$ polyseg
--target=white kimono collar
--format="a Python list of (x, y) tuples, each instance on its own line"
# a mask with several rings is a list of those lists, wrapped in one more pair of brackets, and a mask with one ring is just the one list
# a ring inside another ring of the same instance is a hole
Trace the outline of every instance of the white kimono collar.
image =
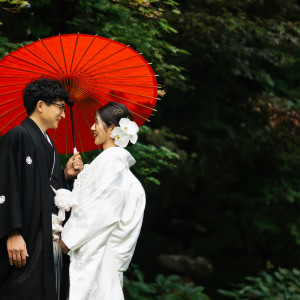
[(135, 164), (136, 162), (136, 160), (134, 158), (126, 149), (119, 147), (115, 146), (117, 147), (111, 147), (103, 151), (104, 154), (104, 152), (108, 154), (110, 154), (106, 151), (112, 152), (111, 153), (115, 152), (119, 152), (123, 157), (127, 163), (129, 168)]

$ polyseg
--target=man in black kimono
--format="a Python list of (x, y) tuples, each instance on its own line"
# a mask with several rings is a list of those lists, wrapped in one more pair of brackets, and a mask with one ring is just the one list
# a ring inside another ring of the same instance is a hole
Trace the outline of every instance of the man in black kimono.
[(54, 263), (52, 231), (52, 214), (56, 214), (57, 210), (54, 204), (54, 194), (50, 186), (51, 185), (56, 189), (63, 187), (65, 181), (77, 175), (82, 169), (82, 161), (78, 154), (74, 155), (68, 162), (66, 168), (62, 172), (56, 148), (46, 132), (50, 128), (56, 129), (61, 119), (65, 117), (65, 104), (68, 100), (68, 95), (65, 89), (58, 81), (47, 79), (40, 79), (29, 84), (25, 89), (23, 97), (24, 105), (29, 117), (24, 120), (21, 125), (11, 129), (0, 141), (0, 165), (1, 169), (0, 178), (0, 299), (11, 300), (57, 300), (59, 292), (56, 286)]

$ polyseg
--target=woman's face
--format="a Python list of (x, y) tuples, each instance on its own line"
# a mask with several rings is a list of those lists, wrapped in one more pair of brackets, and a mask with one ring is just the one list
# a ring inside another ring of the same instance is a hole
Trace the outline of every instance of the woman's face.
[(93, 132), (96, 146), (97, 145), (105, 144), (108, 138), (110, 138), (107, 127), (106, 127), (104, 123), (98, 114), (97, 114), (95, 119), (95, 123), (91, 128), (91, 129)]

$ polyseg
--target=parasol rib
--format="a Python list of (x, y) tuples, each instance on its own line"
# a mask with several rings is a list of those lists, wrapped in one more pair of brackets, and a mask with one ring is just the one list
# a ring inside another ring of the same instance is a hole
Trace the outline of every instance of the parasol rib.
[[(89, 112), (92, 117), (93, 117), (94, 119), (95, 115), (90, 109), (87, 105), (84, 105)], [(96, 112), (98, 108), (96, 107), (92, 101), (89, 101), (89, 104), (93, 106), (96, 110)], [(100, 151), (100, 148), (97, 144), (97, 146)]]
[[(114, 97), (121, 99), (128, 102), (132, 103), (141, 107), (143, 107), (152, 111), (155, 110), (153, 111), (158, 111), (153, 108), (148, 107), (143, 105), (139, 103), (137, 103), (125, 98), (111, 94), (101, 91), (101, 93)], [(109, 101), (111, 101), (110, 99)]]
[(150, 122), (150, 120), (132, 111), (131, 113), (139, 117), (148, 122)]
[[(100, 64), (101, 63), (111, 57), (115, 55), (128, 48), (130, 46), (127, 46), (115, 52), (99, 61), (89, 67), (83, 71), (85, 75), (89, 75), (91, 72), (86, 72), (93, 67)], [(102, 67), (100, 68), (99, 68), (95, 70), (92, 71), (92, 72), (98, 70), (104, 68)], [(81, 67), (80, 71), (82, 69)]]
[[(107, 73), (111, 73), (119, 71), (127, 70), (129, 69), (136, 68), (140, 67), (149, 66), (149, 64), (143, 64), (141, 65), (131, 66), (129, 67), (118, 69), (107, 71), (94, 74), (90, 75), (91, 76), (96, 76), (101, 75)], [(84, 78), (89, 76), (83, 76), (80, 78)]]
[(46, 61), (39, 56), (29, 49), (28, 48), (28, 47), (23, 46), (24, 49), (28, 51), (33, 55), (39, 59), (53, 69), (55, 70), (53, 71), (57, 72), (55, 73), (61, 75), (61, 73), (54, 67)]
[(8, 123), (3, 127), (0, 129), (0, 132), (13, 122), (17, 119), (23, 114), (26, 112), (24, 111), (22, 112), (17, 116), (14, 118)]
[(12, 84), (0, 85), (0, 87), (14, 86), (24, 85), (24, 83), (19, 83), (17, 84)]
[[(93, 118), (95, 117), (95, 116), (92, 111), (91, 111), (87, 105), (84, 106), (88, 109), (88, 110)], [(92, 101), (89, 101), (90, 104), (96, 108), (96, 112), (98, 108), (94, 106)], [(99, 145), (96, 145), (99, 151), (100, 151), (100, 149)], [(93, 138), (94, 140), (94, 137)]]
[(2, 65), (0, 65), (0, 67), (5, 68), (16, 70), (24, 72), (34, 73), (35, 74), (42, 75), (45, 73), (41, 73), (30, 70), (26, 70), (13, 67), (6, 66)]
[(86, 82), (80, 83), (82, 82), (77, 81), (74, 87), (74, 94), (80, 95), (84, 94), (88, 95), (86, 96), (93, 94), (89, 91), (90, 90), (85, 87), (89, 86), (91, 90), (92, 89), (92, 85), (91, 87), (90, 83)]
[(65, 56), (64, 50), (62, 42), (61, 36), (59, 33), (59, 36), (61, 47), (63, 58), (65, 66), (66, 75), (68, 78), (68, 73), (66, 61)]
[(90, 125), (89, 125), (85, 115), (80, 104), (78, 102), (78, 107), (79, 107), (82, 114), (85, 120), (87, 127), (88, 125), (89, 132), (90, 132), (93, 139), (94, 139), (93, 135), (90, 129)]
[(72, 73), (72, 69), (75, 55), (77, 48), (79, 36), (79, 32), (77, 35), (77, 37), (75, 43), (75, 44), (74, 50), (71, 62), (71, 64), (69, 72), (70, 74)]
[[(96, 69), (92, 71), (93, 72), (95, 72), (102, 69), (113, 65), (118, 64), (120, 63), (136, 57), (141, 55), (143, 53), (138, 53), (140, 54), (137, 54), (133, 56), (120, 60), (110, 64), (104, 66)], [(86, 71), (91, 68), (89, 68), (85, 70), (84, 75), (89, 75), (91, 72), (86, 72)], [(123, 50), (128, 48), (128, 45), (127, 47), (122, 49)], [(102, 62), (106, 59), (103, 60), (99, 62)], [(117, 51), (116, 53), (118, 53)], [(95, 63), (94, 65), (96, 65)]]
[[(136, 115), (146, 121), (150, 122), (151, 121), (146, 118), (132, 111), (131, 112), (131, 113)], [(99, 95), (100, 97), (108, 101), (109, 102), (113, 102), (111, 100), (103, 96)], [(96, 101), (102, 105), (104, 104), (102, 103), (97, 99), (95, 98)]]
[(66, 75), (62, 69), (60, 65), (59, 63), (58, 65), (58, 63), (50, 51), (46, 46), (42, 40), (40, 38), (39, 40), (47, 51), (52, 58), (55, 62), (62, 72), (63, 76), (64, 76)]
[(0, 78), (18, 78), (27, 79), (28, 81), (28, 75), (27, 77), (25, 76), (1, 76), (0, 74)]
[[(138, 114), (132, 111), (131, 112), (131, 113), (136, 115), (146, 121), (150, 122), (151, 121)], [(90, 101), (89, 103), (97, 110), (98, 108), (94, 103)], [(99, 101), (100, 100), (96, 99), (95, 100), (102, 105), (105, 105)], [(108, 100), (109, 102), (111, 101), (109, 100)], [(88, 106), (85, 107), (88, 108)]]
[[(11, 56), (17, 60), (21, 61), (29, 65), (34, 66), (47, 72), (48, 74), (49, 72), (49, 70), (42, 67), (33, 63), (31, 63), (25, 60), (13, 55), (9, 55)], [(56, 74), (55, 74), (56, 76), (58, 75)], [(52, 73), (51, 71), (50, 73)]]
[(18, 99), (21, 99), (23, 97), (21, 96), (7, 101), (5, 102), (1, 102), (0, 105), (1, 106), (8, 103), (12, 102)]
[(134, 75), (132, 76), (124, 76), (108, 77), (101, 77), (101, 79), (119, 79), (132, 78), (136, 78), (151, 77), (157, 77), (160, 75)]
[(76, 70), (81, 61), (86, 54), (89, 49), (93, 43), (97, 35), (95, 35), (87, 48), (78, 62), (76, 66), (72, 72), (71, 71), (70, 76), (74, 76), (74, 73)]
[[(98, 82), (96, 83), (113, 85), (128, 86), (140, 87), (151, 88), (157, 88), (157, 86), (140, 85), (133, 84), (117, 83), (113, 82), (115, 83), (109, 82)], [(98, 86), (97, 84), (94, 86)]]
[[(94, 119), (95, 115), (90, 109), (87, 105), (83, 104), (90, 114), (92, 118), (93, 117)], [(88, 103), (92, 105), (92, 103), (90, 102)], [(97, 112), (97, 109), (96, 110)]]
[[(115, 91), (129, 94), (142, 97), (153, 99), (157, 100), (159, 98), (155, 97), (144, 95), (139, 94), (126, 91), (122, 90), (115, 89), (112, 91)], [(100, 85), (97, 85), (97, 87), (109, 89), (106, 87), (104, 87)]]
[(0, 118), (14, 110), (24, 105), (22, 104), (20, 105), (15, 107), (7, 111), (1, 115), (0, 114)]
[[(97, 112), (98, 108), (92, 101), (91, 101), (88, 102), (96, 109)], [(94, 99), (95, 101), (103, 106), (104, 104), (97, 99)]]
[(113, 41), (111, 40), (103, 47), (93, 56), (82, 66), (81, 67), (78, 71), (75, 71), (77, 72), (71, 75), (77, 76), (79, 72), (80, 75), (80, 71), (92, 60), (104, 49)]
[(116, 98), (118, 98), (125, 101), (135, 104), (150, 110), (153, 111), (157, 111), (156, 109), (148, 107), (143, 105), (130, 100), (116, 95), (110, 95)]
[(14, 90), (16, 91), (9, 92), (2, 94), (0, 94), (0, 96), (3, 96), (15, 93), (24, 91), (22, 90)]

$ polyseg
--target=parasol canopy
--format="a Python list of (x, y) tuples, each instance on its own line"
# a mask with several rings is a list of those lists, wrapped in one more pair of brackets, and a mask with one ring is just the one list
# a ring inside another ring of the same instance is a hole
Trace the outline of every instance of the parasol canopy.
[(157, 99), (157, 86), (156, 77), (149, 63), (137, 52), (128, 46), (104, 37), (82, 34), (72, 34), (60, 35), (43, 39), (22, 47), (5, 56), (0, 62), (0, 135), (4, 135), (10, 129), (20, 124), (27, 116), (22, 97), (23, 91), (27, 84), (42, 77), (60, 80), (69, 91), (72, 104), (66, 107), (66, 118), (61, 121), (57, 130), (49, 130), (48, 133), (54, 142), (59, 153), (73, 153), (72, 123), (71, 119), (73, 118), (74, 134), (78, 151), (85, 152), (97, 149), (90, 127), (94, 122), (96, 110), (110, 101), (115, 101), (126, 105), (132, 113), (136, 123), (140, 126), (148, 119), (154, 109)]

